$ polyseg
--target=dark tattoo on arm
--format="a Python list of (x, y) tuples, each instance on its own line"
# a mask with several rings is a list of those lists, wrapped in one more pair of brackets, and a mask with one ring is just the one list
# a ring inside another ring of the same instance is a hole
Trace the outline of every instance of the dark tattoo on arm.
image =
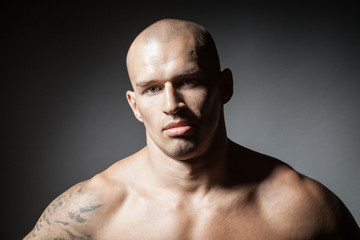
[(83, 193), (83, 188), (82, 184), (78, 184), (68, 191), (62, 194), (51, 203), (43, 213), (36, 224), (32, 232), (26, 240), (36, 239), (38, 237), (54, 235), (54, 240), (62, 240), (69, 239), (82, 240), (91, 239), (91, 235), (86, 232), (83, 232), (82, 227), (88, 220), (90, 213), (102, 207), (100, 203), (90, 195)]
[(102, 206), (102, 204), (97, 204), (99, 205), (88, 206), (84, 207), (80, 207), (80, 209), (79, 209), (81, 213), (88, 212), (92, 211)]
[(69, 222), (65, 222), (57, 220), (56, 220), (53, 222), (61, 224), (65, 226), (69, 225)]

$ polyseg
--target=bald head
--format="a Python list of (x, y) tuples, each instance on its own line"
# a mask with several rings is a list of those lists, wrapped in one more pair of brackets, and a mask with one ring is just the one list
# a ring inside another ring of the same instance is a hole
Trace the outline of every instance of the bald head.
[[(177, 39), (192, 39), (194, 44), (189, 46), (193, 49), (187, 49), (193, 52), (192, 54), (197, 56), (202, 65), (212, 68), (216, 72), (220, 71), (220, 64), (215, 44), (212, 37), (206, 29), (200, 25), (193, 22), (175, 19), (164, 19), (154, 23), (141, 32), (135, 39), (131, 45), (128, 52), (126, 61), (129, 74), (131, 79), (132, 72), (137, 70), (133, 68), (133, 62), (138, 60), (140, 56), (146, 58), (146, 56), (141, 56), (141, 53), (146, 51), (140, 50), (146, 47), (153, 46), (155, 42), (159, 46), (163, 46), (168, 44)], [(158, 51), (162, 51), (160, 47)]]
[(200, 25), (196, 23), (182, 20), (174, 19), (164, 19), (154, 23), (145, 29), (144, 31), (139, 34), (138, 38), (139, 38), (145, 41), (148, 41), (156, 39), (162, 42), (166, 42), (176, 38), (177, 37), (182, 34), (190, 33), (197, 38), (200, 43), (205, 43), (207, 37), (211, 38), (205, 28)]

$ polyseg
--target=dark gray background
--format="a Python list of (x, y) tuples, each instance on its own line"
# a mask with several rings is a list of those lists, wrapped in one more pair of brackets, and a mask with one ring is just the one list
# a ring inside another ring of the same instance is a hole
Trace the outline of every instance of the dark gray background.
[(2, 159), (2, 179), (3, 191), (1, 207), (6, 219), (1, 231), (2, 239), (17, 239), (29, 232), (46, 206), (58, 195), (77, 182), (86, 180), (118, 160), (135, 152), (145, 144), (144, 128), (132, 115), (125, 98), (125, 93), (130, 87), (125, 66), (125, 55), (132, 40), (141, 30), (156, 20), (167, 17), (191, 20), (204, 25), (212, 34), (217, 44), (223, 68), (228, 67), (232, 69), (235, 81), (235, 91), (232, 99), (225, 109), (229, 137), (242, 145), (283, 160), (302, 173), (320, 181), (341, 198), (359, 223), (360, 219), (359, 157), (360, 87), (360, 47), (359, 8), (349, 5), (337, 5), (326, 1), (306, 4), (286, 3), (234, 3), (227, 1), (208, 3), (175, 2), (146, 4), (137, 1), (125, 4), (102, 4), (86, 1), (51, 3), (47, 1), (33, 1), (27, 4), (15, 2), (2, 6), (1, 37), (5, 42), (2, 46), (2, 79), (5, 113), (4, 159)]

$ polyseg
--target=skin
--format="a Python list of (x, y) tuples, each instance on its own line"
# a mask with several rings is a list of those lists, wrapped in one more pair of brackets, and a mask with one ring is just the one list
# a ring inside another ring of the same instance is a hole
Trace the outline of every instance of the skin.
[(220, 70), (215, 46), (207, 32), (197, 24), (179, 20), (167, 19), (155, 23), (146, 29), (135, 39), (128, 52), (127, 63), (129, 75), (134, 91), (128, 91), (126, 95), (130, 106), (138, 120), (145, 123), (147, 146), (135, 154), (116, 163), (103, 172), (84, 182), (77, 184), (54, 200), (45, 211), (34, 228), (24, 239), (183, 239), (187, 240), (240, 239), (359, 239), (359, 228), (354, 219), (341, 201), (321, 184), (298, 173), (283, 162), (242, 147), (227, 138), (224, 120), (223, 105), (232, 97), (232, 75), (229, 69)]

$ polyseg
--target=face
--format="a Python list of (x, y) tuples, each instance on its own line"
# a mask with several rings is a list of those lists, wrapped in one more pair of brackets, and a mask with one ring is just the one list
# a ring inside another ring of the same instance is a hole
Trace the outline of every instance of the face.
[(147, 144), (149, 148), (157, 148), (167, 155), (175, 159), (183, 160), (195, 157), (204, 153), (207, 149), (218, 127), (223, 102), (221, 95), (220, 85), (222, 73), (214, 71), (212, 67), (203, 63), (196, 53), (196, 43), (190, 35), (176, 38), (164, 44), (154, 40), (142, 45), (138, 45), (131, 50), (131, 56), (128, 60), (128, 71), (134, 91), (127, 91), (127, 98), (132, 109), (138, 120), (144, 123), (146, 130)]

